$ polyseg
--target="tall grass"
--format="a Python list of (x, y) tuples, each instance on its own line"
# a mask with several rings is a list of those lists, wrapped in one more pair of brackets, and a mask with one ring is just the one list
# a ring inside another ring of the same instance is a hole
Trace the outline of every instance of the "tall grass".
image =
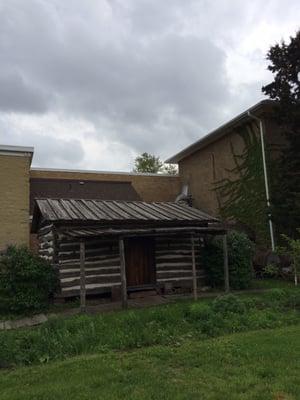
[(239, 297), (231, 295), (221, 297), (211, 301), (199, 301), (195, 303), (188, 301), (145, 309), (124, 311), (94, 316), (83, 315), (66, 318), (53, 318), (43, 325), (37, 328), (3, 332), (0, 333), (0, 366), (4, 367), (12, 365), (42, 363), (86, 353), (96, 353), (114, 350), (130, 349), (157, 344), (180, 344), (187, 336), (201, 339), (233, 332), (284, 326), (300, 322), (300, 315), (299, 311), (300, 301), (299, 291), (275, 289), (261, 297)]

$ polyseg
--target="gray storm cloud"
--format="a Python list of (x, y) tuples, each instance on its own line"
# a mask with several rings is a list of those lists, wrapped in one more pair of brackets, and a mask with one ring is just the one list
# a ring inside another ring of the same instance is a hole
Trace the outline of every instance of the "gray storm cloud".
[[(161, 155), (171, 154), (223, 120), (229, 111), (239, 110), (260, 98), (259, 85), (242, 85), (248, 94), (237, 97), (231, 86), (228, 74), (228, 54), (240, 39), (244, 39), (259, 14), (259, 2), (247, 8), (238, 1), (233, 1), (231, 9), (225, 1), (218, 2), (218, 7), (212, 2), (188, 0), (184, 2), (177, 0), (156, 1), (150, 0), (107, 1), (103, 0), (84, 2), (77, 0), (71, 2), (54, 0), (0, 0), (0, 120), (5, 119), (5, 130), (0, 131), (0, 140), (37, 145), (40, 156), (34, 161), (45, 164), (46, 160), (54, 165), (71, 165), (82, 162), (86, 156), (85, 139), (111, 142), (123, 149), (126, 145), (129, 152), (149, 151)], [(57, 114), (61, 117), (85, 120), (95, 128), (90, 132), (82, 132), (81, 136), (72, 138), (72, 132), (50, 130), (40, 135), (17, 123), (18, 116), (31, 115), (36, 124), (40, 115)], [(264, 3), (264, 12), (271, 12), (276, 1)], [(7, 126), (7, 114), (14, 115), (14, 127)], [(53, 145), (48, 146), (50, 137)]]

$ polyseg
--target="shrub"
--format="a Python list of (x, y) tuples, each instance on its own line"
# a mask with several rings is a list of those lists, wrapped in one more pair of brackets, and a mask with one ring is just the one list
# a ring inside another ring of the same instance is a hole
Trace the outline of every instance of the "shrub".
[(45, 308), (48, 304), (49, 298), (56, 288), (57, 282), (57, 275), (53, 268), (48, 263), (32, 253), (26, 247), (21, 247), (9, 246), (0, 260), (0, 311), (6, 313), (8, 312), (23, 313), (34, 311), (39, 311)]
[(274, 302), (280, 302), (282, 305), (287, 296), (287, 292), (283, 289), (277, 288), (275, 288), (268, 291), (265, 296), (269, 299), (271, 303)]
[[(254, 246), (250, 239), (244, 233), (232, 231), (228, 235), (228, 252), (229, 274), (230, 287), (233, 289), (245, 289), (249, 287), (252, 279), (252, 258), (254, 254)], [(220, 287), (224, 285), (223, 249), (221, 240), (219, 238), (215, 238), (205, 246), (203, 253), (203, 260), (208, 276), (208, 285), (215, 287)]]
[(263, 268), (263, 274), (265, 277), (272, 278), (280, 278), (281, 274), (281, 270), (280, 266), (273, 263), (271, 263), (267, 265)]
[(211, 308), (208, 304), (202, 303), (195, 303), (191, 305), (188, 311), (188, 316), (189, 316), (191, 320), (207, 320), (211, 317), (212, 313), (213, 313)]
[(212, 304), (212, 308), (214, 312), (218, 312), (224, 315), (231, 313), (242, 314), (246, 313), (246, 307), (242, 300), (235, 296), (231, 294), (226, 295), (220, 296), (215, 299)]
[(300, 292), (299, 290), (288, 293), (287, 294), (284, 301), (284, 306), (289, 308), (300, 309)]
[[(281, 235), (282, 239), (283, 238), (287, 245), (284, 247), (278, 248), (278, 252), (282, 254), (282, 255), (286, 255), (290, 258), (292, 262), (291, 265), (293, 270), (295, 287), (296, 286), (298, 285), (298, 277), (300, 273), (300, 238), (293, 238), (289, 237), (286, 235)], [(298, 236), (300, 233), (300, 228), (298, 228), (297, 230)]]

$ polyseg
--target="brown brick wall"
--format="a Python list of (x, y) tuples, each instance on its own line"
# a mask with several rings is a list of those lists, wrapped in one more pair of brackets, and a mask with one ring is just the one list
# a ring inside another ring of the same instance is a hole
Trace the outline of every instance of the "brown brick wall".
[(8, 244), (29, 245), (29, 178), (30, 160), (29, 156), (0, 155), (0, 180), (1, 184), (0, 201), (0, 250), (3, 250)]
[(30, 170), (30, 176), (33, 178), (56, 178), (67, 179), (90, 180), (127, 182), (131, 182), (133, 186), (142, 199), (142, 200), (147, 202), (158, 201), (174, 201), (181, 189), (180, 179), (178, 176), (150, 175), (121, 174), (115, 173), (89, 172), (56, 171)]

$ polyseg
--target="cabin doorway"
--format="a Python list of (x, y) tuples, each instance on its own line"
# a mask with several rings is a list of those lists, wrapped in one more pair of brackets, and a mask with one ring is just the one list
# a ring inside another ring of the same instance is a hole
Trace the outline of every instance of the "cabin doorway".
[(153, 238), (147, 237), (135, 237), (133, 238), (128, 238), (125, 242), (125, 255), (126, 271), (127, 287), (129, 288), (146, 287), (144, 286), (153, 287), (156, 283), (155, 258), (155, 243)]

